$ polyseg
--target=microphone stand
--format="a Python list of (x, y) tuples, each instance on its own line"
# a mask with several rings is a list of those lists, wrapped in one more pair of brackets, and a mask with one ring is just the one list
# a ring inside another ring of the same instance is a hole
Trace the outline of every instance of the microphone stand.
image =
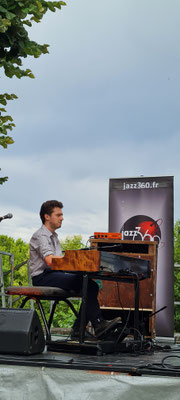
[(163, 307), (162, 308), (158, 310), (153, 313), (151, 313), (148, 317), (144, 318), (142, 322), (140, 324), (140, 328), (142, 329), (142, 333), (144, 337), (145, 329), (145, 323), (151, 318), (155, 315), (167, 308), (167, 306), (165, 306)]

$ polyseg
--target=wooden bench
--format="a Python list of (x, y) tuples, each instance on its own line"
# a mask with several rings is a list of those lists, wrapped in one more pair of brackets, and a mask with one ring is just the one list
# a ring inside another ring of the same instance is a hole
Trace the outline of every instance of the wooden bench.
[[(69, 298), (75, 297), (79, 297), (76, 292), (71, 291), (67, 291), (63, 289), (55, 287), (33, 286), (32, 287), (28, 286), (10, 286), (5, 289), (6, 295), (16, 295), (24, 298), (22, 301), (20, 308), (23, 308), (27, 301), (31, 299), (35, 300), (38, 307), (44, 324), (46, 335), (46, 341), (51, 341), (51, 326), (56, 308), (57, 304), (61, 301), (65, 302), (71, 309), (77, 318), (78, 314), (74, 307)], [(53, 304), (48, 321), (47, 320), (44, 309), (41, 300), (53, 301)]]

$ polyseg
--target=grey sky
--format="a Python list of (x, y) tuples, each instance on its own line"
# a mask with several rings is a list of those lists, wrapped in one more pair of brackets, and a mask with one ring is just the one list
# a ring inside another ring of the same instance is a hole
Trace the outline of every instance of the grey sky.
[(114, 0), (110, 2), (105, 0), (91, 1), (79, 0), (67, 1), (67, 6), (54, 14), (49, 12), (40, 24), (35, 24), (30, 30), (30, 37), (40, 43), (50, 43), (49, 54), (36, 59), (26, 58), (24, 65), (32, 70), (37, 79), (8, 79), (1, 74), (1, 92), (15, 92), (19, 99), (8, 104), (7, 111), (13, 115), (16, 126), (13, 135), (16, 143), (6, 150), (0, 149), (0, 165), (3, 175), (9, 175), (9, 181), (1, 187), (1, 215), (12, 212), (15, 218), (1, 222), (1, 233), (28, 241), (32, 233), (40, 224), (38, 214), (41, 203), (47, 199), (56, 198), (64, 203), (64, 222), (61, 231), (62, 236), (77, 234), (82, 234), (87, 237), (95, 231), (108, 230), (108, 190), (109, 178), (173, 175), (175, 179), (175, 220), (180, 217), (180, 180), (179, 165), (180, 119), (179, 107), (180, 101), (180, 31), (179, 27), (180, 3), (175, 0)]

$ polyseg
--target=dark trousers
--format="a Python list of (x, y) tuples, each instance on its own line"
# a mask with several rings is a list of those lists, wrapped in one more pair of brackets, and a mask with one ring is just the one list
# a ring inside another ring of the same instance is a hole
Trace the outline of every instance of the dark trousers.
[[(76, 273), (68, 273), (60, 271), (45, 270), (45, 271), (37, 276), (31, 278), (34, 286), (45, 286), (58, 287), (67, 290), (72, 290), (78, 294), (81, 293), (83, 281), (83, 276)], [(89, 278), (88, 283), (87, 295), (86, 316), (86, 322), (87, 324), (90, 320), (93, 325), (99, 320), (97, 319), (101, 319), (101, 313), (97, 297), (99, 288), (96, 282)]]

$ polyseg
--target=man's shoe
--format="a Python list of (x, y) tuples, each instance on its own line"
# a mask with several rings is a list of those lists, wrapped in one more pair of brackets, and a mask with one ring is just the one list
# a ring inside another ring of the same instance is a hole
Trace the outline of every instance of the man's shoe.
[(96, 338), (100, 338), (101, 337), (111, 330), (115, 328), (118, 324), (119, 323), (121, 322), (121, 318), (119, 317), (118, 317), (114, 319), (109, 321), (105, 320), (101, 320), (94, 325), (94, 329)]
[[(71, 340), (75, 341), (79, 341), (80, 335), (80, 320), (78, 319), (76, 319), (72, 328), (70, 338), (71, 336)], [(94, 338), (94, 336), (89, 333), (85, 330), (84, 339), (87, 340), (93, 340)]]
[[(76, 330), (72, 328), (71, 335), (71, 337), (70, 335), (72, 341), (79, 341), (80, 336), (80, 332), (79, 329)], [(85, 330), (84, 338), (86, 341), (89, 340), (87, 341), (91, 340), (95, 340), (95, 337), (86, 331)]]
[[(71, 340), (79, 341), (79, 337), (80, 333), (79, 331), (74, 331), (72, 328), (71, 335)], [(85, 338), (86, 340), (90, 338), (92, 336), (88, 335), (88, 332), (85, 332), (84, 336), (84, 340)]]

